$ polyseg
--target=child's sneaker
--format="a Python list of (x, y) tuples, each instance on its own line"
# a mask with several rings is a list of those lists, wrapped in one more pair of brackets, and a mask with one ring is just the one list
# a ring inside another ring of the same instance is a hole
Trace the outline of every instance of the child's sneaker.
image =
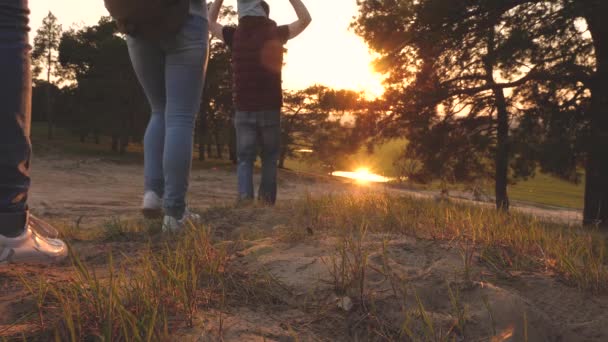
[(174, 217), (166, 215), (163, 221), (163, 232), (167, 232), (174, 233), (184, 230), (188, 224), (196, 226), (200, 225), (201, 221), (200, 215), (193, 213), (187, 208), (182, 218), (178, 219)]
[(162, 200), (155, 192), (151, 191), (147, 191), (144, 195), (143, 199), (142, 210), (143, 216), (148, 219), (157, 219), (162, 217)]

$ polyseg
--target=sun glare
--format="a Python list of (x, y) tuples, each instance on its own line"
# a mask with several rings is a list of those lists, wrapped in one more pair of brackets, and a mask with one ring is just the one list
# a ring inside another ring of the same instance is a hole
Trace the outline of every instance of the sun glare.
[(379, 175), (373, 173), (369, 168), (362, 167), (357, 169), (353, 172), (345, 171), (337, 171), (332, 173), (332, 176), (350, 179), (354, 180), (361, 184), (376, 183), (386, 183), (392, 180), (390, 178)]

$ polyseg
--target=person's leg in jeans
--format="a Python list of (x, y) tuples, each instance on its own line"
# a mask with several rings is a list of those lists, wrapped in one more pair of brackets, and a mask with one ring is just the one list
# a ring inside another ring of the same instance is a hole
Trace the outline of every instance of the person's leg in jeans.
[(11, 236), (20, 235), (25, 228), (28, 190), (30, 185), (29, 171), (31, 148), (29, 136), (30, 131), (31, 76), (29, 55), (30, 47), (28, 41), (28, 20), (27, 1), (21, 0), (13, 0), (0, 4), (0, 73), (2, 80), (0, 84), (0, 213), (2, 218), (0, 228), (0, 234)]
[(275, 205), (277, 194), (277, 173), (278, 161), (280, 150), (280, 136), (281, 132), (280, 123), (280, 110), (275, 111), (267, 111), (258, 113), (258, 123), (261, 137), (262, 173), (261, 182), (258, 194), (259, 200), (267, 204)]
[(28, 214), (27, 201), (30, 182), (29, 174), (31, 150), (30, 137), (31, 109), (31, 93), (30, 48), (28, 40), (28, 11), (27, 0), (4, 0), (0, 5), (0, 76), (0, 149), (0, 264), (15, 262), (32, 262), (39, 263), (56, 261), (65, 258), (67, 254), (67, 248), (61, 240), (56, 239), (57, 231), (46, 223)]
[(167, 101), (165, 112), (165, 141), (163, 163), (165, 179), (165, 191), (164, 204), (166, 215), (181, 219), (184, 215), (186, 207), (186, 194), (188, 189), (193, 150), (193, 135), (196, 116), (200, 109), (203, 86), (208, 56), (208, 21), (200, 16), (191, 16), (179, 35), (167, 45), (165, 72)]
[(243, 112), (237, 111), (234, 120), (236, 130), (237, 142), (237, 170), (238, 192), (238, 201), (251, 201), (254, 199), (253, 176), (253, 168), (256, 157), (257, 135), (257, 126), (256, 113), (252, 112)]
[(151, 116), (144, 137), (144, 174), (145, 178), (144, 187), (145, 194), (152, 192), (158, 197), (162, 198), (164, 193), (163, 154), (165, 138), (165, 109), (166, 105), (165, 84), (165, 53), (161, 48), (159, 44), (129, 37), (127, 40), (133, 67), (142, 86), (151, 108)]
[(175, 37), (165, 41), (155, 42), (129, 37), (128, 42), (133, 65), (152, 108), (152, 115), (144, 138), (145, 162), (145, 191), (153, 191), (159, 196), (164, 196), (163, 203), (166, 215), (180, 219), (184, 216), (186, 205), (185, 199), (188, 187), (193, 147), (193, 136), (195, 117), (199, 110), (207, 59), (207, 21), (203, 17), (191, 15), (179, 34)]

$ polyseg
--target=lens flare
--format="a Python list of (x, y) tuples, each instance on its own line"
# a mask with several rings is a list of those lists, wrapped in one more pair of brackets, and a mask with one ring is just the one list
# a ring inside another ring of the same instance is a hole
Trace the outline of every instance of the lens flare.
[(332, 173), (332, 176), (350, 179), (352, 179), (362, 184), (375, 183), (386, 183), (391, 181), (393, 179), (375, 174), (368, 168), (362, 167), (357, 169), (353, 172), (345, 171), (337, 171)]

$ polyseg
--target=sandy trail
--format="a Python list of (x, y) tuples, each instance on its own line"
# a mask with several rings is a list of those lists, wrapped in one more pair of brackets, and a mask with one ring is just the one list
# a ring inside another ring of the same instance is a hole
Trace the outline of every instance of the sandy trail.
[[(113, 218), (129, 219), (138, 216), (143, 192), (143, 166), (135, 163), (119, 163), (106, 160), (88, 158), (44, 157), (34, 161), (32, 172), (33, 181), (30, 198), (30, 206), (35, 213), (46, 218), (70, 221), (80, 220), (80, 227), (90, 227)], [(236, 176), (234, 171), (226, 168), (215, 168), (201, 169), (193, 168), (188, 199), (191, 208), (201, 210), (211, 206), (230, 204), (236, 200)], [(336, 182), (320, 182), (311, 176), (301, 176), (291, 173), (281, 173), (279, 177), (279, 200), (288, 200), (300, 197), (307, 192), (316, 194), (346, 192), (349, 186)], [(259, 175), (255, 176), (255, 182), (259, 185)]]
[[(94, 226), (100, 222), (118, 217), (127, 218), (135, 217), (139, 214), (143, 185), (143, 166), (136, 163), (119, 163), (106, 160), (90, 158), (47, 157), (34, 160), (32, 175), (33, 182), (30, 201), (30, 205), (34, 212), (42, 216), (71, 221), (79, 220), (82, 227)], [(234, 202), (236, 195), (236, 176), (234, 170), (223, 168), (195, 168), (192, 173), (189, 195), (189, 203), (195, 210)], [(341, 193), (360, 186), (328, 177), (300, 174), (292, 172), (280, 172), (279, 181), (279, 201), (300, 198), (305, 193), (320, 194)], [(582, 219), (580, 210), (544, 207), (515, 203), (512, 209), (548, 220), (577, 225)], [(382, 185), (366, 186), (366, 190), (381, 191), (421, 198), (434, 198), (438, 196), (438, 192), (399, 189)], [(492, 203), (471, 201), (466, 193), (456, 193), (454, 199), (492, 208)], [(256, 178), (256, 184), (259, 184), (259, 174)]]

